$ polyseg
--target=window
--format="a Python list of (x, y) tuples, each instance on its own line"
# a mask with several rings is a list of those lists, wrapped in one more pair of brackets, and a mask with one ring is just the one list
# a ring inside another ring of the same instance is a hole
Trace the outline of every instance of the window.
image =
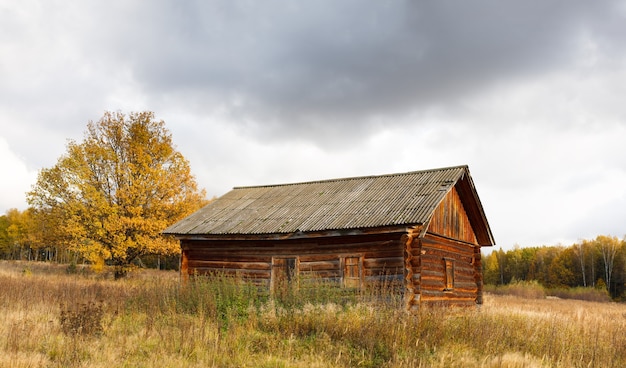
[(361, 286), (361, 281), (362, 267), (361, 258), (357, 256), (348, 256), (343, 258), (343, 265), (342, 269), (343, 273), (343, 286), (351, 288), (357, 288)]
[(449, 258), (444, 258), (444, 264), (445, 272), (444, 270), (445, 280), (445, 286), (444, 290), (449, 291), (454, 289), (454, 260)]

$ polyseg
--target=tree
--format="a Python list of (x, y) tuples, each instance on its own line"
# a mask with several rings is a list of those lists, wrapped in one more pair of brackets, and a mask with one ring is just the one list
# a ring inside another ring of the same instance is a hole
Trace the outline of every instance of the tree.
[[(69, 238), (64, 231), (64, 222), (62, 218), (56, 215), (59, 211), (52, 211), (48, 208), (44, 209), (38, 209), (30, 208), (29, 211), (31, 218), (32, 224), (31, 228), (33, 243), (37, 249), (45, 258), (45, 260), (54, 260), (58, 262), (67, 262), (76, 261), (76, 251), (71, 251), (64, 245), (69, 243)], [(73, 260), (67, 259), (68, 251), (74, 254)]]
[(607, 286), (607, 290), (610, 289), (613, 270), (616, 255), (620, 245), (619, 239), (615, 236), (607, 236), (599, 235), (595, 240), (601, 250), (605, 273), (605, 282)]
[(33, 188), (28, 194), (28, 202), (41, 214), (45, 214), (61, 227), (62, 241), (96, 265), (103, 265), (105, 261), (115, 266), (115, 279), (125, 276), (132, 262), (146, 254), (170, 254), (180, 251), (174, 239), (163, 237), (160, 233), (163, 229), (199, 208), (205, 203), (203, 190), (199, 191), (188, 162), (172, 143), (172, 138), (163, 121), (155, 121), (152, 111), (128, 114), (106, 112), (98, 122), (89, 122), (83, 143), (68, 142), (66, 154), (59, 158), (55, 166), (41, 171)]
[(502, 285), (507, 284), (510, 280), (509, 276), (505, 278), (505, 271), (507, 268), (507, 256), (505, 252), (504, 252), (501, 247), (496, 253), (497, 259), (498, 269), (499, 267), (500, 285)]
[(24, 258), (29, 260), (33, 259), (37, 260), (38, 256), (38, 249), (41, 245), (37, 238), (37, 234), (35, 230), (35, 223), (32, 214), (32, 210), (28, 209), (22, 212), (17, 209), (13, 208), (7, 211), (0, 222), (0, 248), (5, 258), (12, 259), (20, 259)]
[(10, 225), (9, 219), (7, 215), (2, 215), (0, 218), (0, 252), (3, 258), (11, 258), (11, 251), (12, 241), (9, 235), (8, 229)]
[(483, 262), (482, 263), (484, 276), (483, 280), (485, 284), (498, 285), (501, 279), (500, 274), (500, 269), (498, 261), (498, 256), (497, 251), (493, 250), (489, 255), (482, 257)]
[(577, 277), (573, 271), (577, 270), (576, 256), (574, 248), (570, 248), (554, 247), (558, 250), (555, 257), (553, 257), (548, 269), (548, 281), (544, 286), (555, 287), (569, 287), (576, 286), (576, 281)]
[(581, 275), (582, 279), (583, 287), (587, 287), (587, 283), (585, 269), (585, 251), (588, 246), (587, 245), (588, 241), (584, 240), (580, 243), (576, 243), (572, 245), (578, 258), (581, 271)]

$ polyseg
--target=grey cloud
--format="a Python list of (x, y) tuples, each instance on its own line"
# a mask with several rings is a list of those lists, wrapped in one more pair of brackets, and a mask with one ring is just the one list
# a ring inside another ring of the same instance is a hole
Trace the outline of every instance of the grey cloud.
[(499, 1), (422, 3), (399, 1), (364, 3), (355, 1), (298, 3), (275, 1), (262, 3), (226, 2), (195, 3), (185, 8), (167, 2), (150, 12), (123, 36), (127, 38), (128, 57), (137, 78), (147, 89), (168, 94), (191, 90), (204, 96), (209, 106), (237, 96), (245, 106), (244, 111), (255, 110), (270, 121), (278, 121), (281, 128), (292, 126), (294, 121), (305, 124), (310, 121), (332, 124), (358, 121), (371, 114), (387, 114), (431, 104), (438, 104), (483, 87), (501, 78), (544, 71), (565, 64), (575, 56), (578, 38), (582, 32), (605, 32), (598, 36), (610, 43), (609, 33), (615, 29), (596, 29), (591, 24), (610, 17), (611, 2), (558, 1), (542, 2), (503, 2)]
[[(45, 2), (36, 12), (38, 32), (25, 28), (33, 24), (22, 20), (6, 23), (10, 32), (24, 35), (39, 34), (44, 38), (24, 37), (32, 48), (42, 50), (15, 58), (38, 57), (40, 61), (27, 64), (34, 75), (22, 74), (18, 78), (29, 78), (33, 87), (0, 89), (18, 110), (49, 110), (49, 121), (61, 129), (82, 126), (90, 119), (97, 119), (103, 110), (123, 107), (107, 104), (107, 94), (115, 93), (115, 85), (134, 84), (146, 100), (145, 106), (158, 112), (170, 109), (208, 116), (220, 109), (244, 133), (256, 139), (303, 139), (327, 146), (350, 138), (353, 143), (379, 129), (381, 119), (388, 125), (399, 124), (416, 111), (435, 106), (450, 111), (458, 108), (457, 101), (503, 80), (512, 80), (570, 67), (579, 55), (582, 39), (591, 40), (598, 53), (623, 61), (626, 8), (615, 1), (544, 1), (530, 2), (483, 0), (472, 2), (421, 2), (397, 0), (364, 3), (356, 0), (296, 2), (279, 0), (261, 1), (186, 1), (159, 0), (145, 6), (136, 1), (81, 3), (71, 7)], [(72, 111), (72, 119), (67, 120), (67, 111)]]
[[(625, 11), (617, 1), (497, 1), (493, 0), (424, 2), (396, 0), (363, 3), (357, 0), (296, 2), (278, 0), (262, 1), (181, 1), (160, 0), (145, 6), (137, 2), (98, 2), (94, 5), (78, 4), (73, 8), (51, 4), (42, 8), (42, 27), (53, 44), (80, 50), (83, 63), (106, 79), (126, 70), (151, 100), (180, 104), (187, 109), (201, 112), (223, 107), (238, 121), (256, 123), (260, 131), (282, 134), (357, 125), (371, 127), (372, 116), (402, 115), (425, 106), (454, 104), (455, 100), (498, 81), (565, 67), (575, 59), (583, 36), (592, 38), (605, 53), (615, 53), (626, 29)], [(64, 59), (56, 54), (59, 65)]]

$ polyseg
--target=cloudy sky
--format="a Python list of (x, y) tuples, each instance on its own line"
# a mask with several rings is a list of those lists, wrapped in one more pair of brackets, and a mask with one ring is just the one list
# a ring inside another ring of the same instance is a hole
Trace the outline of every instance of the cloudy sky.
[(11, 208), (26, 209), (25, 196), (41, 168), (53, 166), (65, 150), (68, 139), (81, 140), (89, 120), (97, 121), (105, 111), (154, 111), (171, 132), (178, 149), (187, 158), (198, 181), (211, 197), (222, 195), (234, 186), (278, 183), (401, 172), (468, 164), (499, 247), (568, 244), (600, 235), (626, 235), (626, 5), (623, 1), (551, 0), (523, 1), (482, 0), (474, 1), (238, 0), (68, 1), (40, 0), (0, 1), (0, 214)]

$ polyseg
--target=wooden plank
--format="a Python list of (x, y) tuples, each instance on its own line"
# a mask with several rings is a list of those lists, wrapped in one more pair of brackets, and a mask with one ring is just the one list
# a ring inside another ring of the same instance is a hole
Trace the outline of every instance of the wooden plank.
[(452, 258), (460, 262), (471, 264), (473, 259), (471, 256), (465, 254), (457, 253), (452, 251), (448, 251), (437, 249), (427, 248), (425, 249), (422, 255), (422, 259), (435, 259)]
[(188, 276), (190, 273), (190, 271), (188, 267), (188, 251), (184, 250), (182, 250), (181, 259), (180, 272), (184, 281), (188, 280)]
[(441, 279), (443, 280), (445, 274), (444, 273), (443, 266), (440, 270), (436, 270), (432, 268), (423, 268), (421, 272), (422, 277), (428, 279)]
[(310, 278), (339, 278), (341, 277), (341, 273), (337, 270), (321, 270), (319, 271), (301, 271), (300, 274), (301, 277)]
[(399, 244), (392, 249), (386, 248), (382, 249), (378, 247), (370, 249), (364, 251), (363, 254), (365, 258), (383, 258), (398, 257), (402, 257), (403, 251)]
[(468, 216), (455, 186), (449, 191), (432, 214), (428, 227), (428, 232), (439, 234), (451, 238), (457, 239), (461, 241), (473, 244), (477, 244), (476, 236)]
[(270, 263), (264, 262), (239, 262), (217, 261), (211, 261), (193, 260), (189, 262), (189, 267), (194, 269), (201, 268), (221, 269), (225, 269), (258, 270), (269, 270), (271, 267)]
[(422, 240), (422, 245), (449, 249), (457, 253), (461, 253), (469, 254), (473, 253), (476, 246), (474, 245), (461, 242), (434, 234), (427, 233)]
[(399, 268), (404, 268), (404, 261), (402, 257), (394, 257), (392, 258), (375, 258), (365, 259), (363, 263), (365, 268), (388, 268), (392, 269)]
[(257, 254), (248, 253), (244, 254), (234, 254), (230, 252), (218, 251), (220, 252), (199, 252), (195, 251), (190, 253), (193, 259), (202, 260), (220, 260), (227, 261), (250, 262), (271, 262), (271, 255)]
[(299, 258), (301, 263), (330, 261), (332, 262), (337, 261), (338, 263), (338, 255), (334, 253), (322, 253), (320, 254), (314, 254), (300, 255)]
[(334, 258), (336, 259), (332, 261), (324, 261), (306, 262), (300, 261), (300, 271), (310, 271), (331, 270), (335, 270), (339, 271), (340, 264), (338, 256)]
[(237, 277), (254, 278), (270, 278), (270, 271), (254, 270), (228, 269), (202, 268), (195, 268), (193, 273), (200, 275), (220, 275)]

